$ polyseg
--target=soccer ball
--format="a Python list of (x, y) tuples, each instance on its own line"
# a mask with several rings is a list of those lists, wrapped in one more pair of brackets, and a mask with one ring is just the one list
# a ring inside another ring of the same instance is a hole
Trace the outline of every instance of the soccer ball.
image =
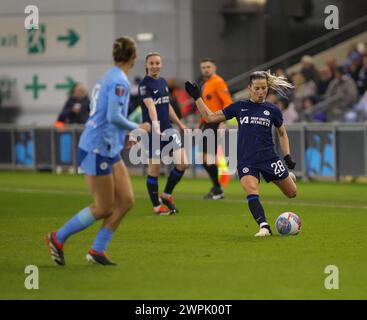
[(295, 213), (291, 212), (285, 212), (280, 215), (277, 219), (275, 224), (276, 228), (280, 235), (296, 235), (300, 232), (301, 226), (302, 224), (300, 219)]

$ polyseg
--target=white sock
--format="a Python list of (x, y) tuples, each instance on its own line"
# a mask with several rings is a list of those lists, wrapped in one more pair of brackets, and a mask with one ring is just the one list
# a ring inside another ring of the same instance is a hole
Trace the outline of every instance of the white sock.
[(260, 224), (260, 228), (263, 228), (264, 226), (268, 226), (270, 225), (266, 222), (264, 222)]

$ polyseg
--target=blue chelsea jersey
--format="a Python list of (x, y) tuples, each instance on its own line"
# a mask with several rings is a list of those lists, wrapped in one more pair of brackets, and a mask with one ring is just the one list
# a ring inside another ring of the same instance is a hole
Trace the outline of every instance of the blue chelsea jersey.
[(129, 100), (129, 82), (125, 73), (119, 68), (115, 66), (105, 73), (103, 77), (98, 81), (94, 87), (91, 95), (90, 110), (90, 115), (80, 139), (79, 143), (79, 147), (85, 151), (99, 154), (108, 157), (113, 157), (120, 153), (123, 148), (125, 137), (125, 128), (117, 124), (114, 118), (126, 119), (127, 115)]
[(248, 100), (246, 101), (239, 101), (232, 104), (223, 110), (223, 112), (227, 120), (231, 119), (235, 117), (238, 123), (237, 161), (237, 165), (240, 166), (253, 164), (265, 161), (277, 157), (273, 140), (272, 131), (272, 126), (281, 127), (283, 123), (282, 113), (277, 106), (269, 102), (257, 103)]
[(144, 99), (148, 98), (152, 99), (155, 105), (156, 110), (161, 132), (169, 128), (173, 128), (169, 118), (169, 105), (170, 101), (169, 94), (169, 90), (165, 79), (161, 77), (157, 79), (153, 79), (153, 78), (149, 76), (145, 76), (143, 80), (139, 83), (139, 99), (142, 106), (142, 110), (143, 122), (147, 122), (151, 123), (151, 121), (148, 110), (144, 102)]

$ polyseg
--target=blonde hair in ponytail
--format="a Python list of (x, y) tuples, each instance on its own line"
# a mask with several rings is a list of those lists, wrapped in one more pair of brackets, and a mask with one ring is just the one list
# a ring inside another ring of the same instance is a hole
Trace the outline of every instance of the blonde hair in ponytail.
[(275, 91), (283, 97), (287, 97), (287, 94), (288, 96), (290, 90), (294, 88), (292, 84), (288, 82), (286, 78), (282, 76), (276, 76), (271, 74), (270, 70), (266, 71), (259, 71), (255, 72), (250, 75), (250, 83), (251, 85), (253, 80), (262, 79), (266, 79), (268, 87), (273, 90)]

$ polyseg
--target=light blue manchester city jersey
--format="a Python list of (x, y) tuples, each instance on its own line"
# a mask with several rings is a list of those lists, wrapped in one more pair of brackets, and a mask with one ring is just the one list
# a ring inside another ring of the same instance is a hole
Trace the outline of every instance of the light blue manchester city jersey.
[(136, 129), (138, 125), (127, 120), (127, 115), (129, 100), (129, 82), (125, 73), (119, 68), (115, 66), (105, 73), (103, 77), (98, 81), (94, 87), (91, 95), (90, 110), (90, 115), (80, 139), (78, 147), (88, 152), (92, 152), (107, 157), (113, 157), (120, 153), (123, 148), (125, 137), (125, 131)]

